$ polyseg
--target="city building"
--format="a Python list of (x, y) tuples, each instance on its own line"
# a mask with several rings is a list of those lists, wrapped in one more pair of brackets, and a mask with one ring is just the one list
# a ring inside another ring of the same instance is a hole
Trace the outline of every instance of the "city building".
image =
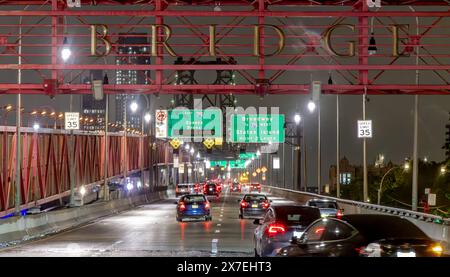
[[(145, 64), (151, 64), (150, 58), (148, 41), (146, 33), (124, 33), (118, 35), (120, 36), (118, 42), (121, 46), (118, 47), (118, 55), (116, 58), (116, 64), (120, 65)], [(121, 126), (124, 120), (124, 112), (127, 107), (127, 128), (130, 128), (140, 130), (142, 122), (141, 113), (132, 114), (129, 109), (129, 105), (140, 97), (136, 95), (118, 94), (115, 97), (116, 108), (115, 113), (116, 118), (115, 123)], [(150, 74), (150, 70), (137, 71), (139, 70), (116, 70), (116, 84), (126, 84), (130, 85), (137, 84), (149, 84)]]
[[(359, 178), (363, 178), (363, 165), (351, 165), (348, 159), (344, 156), (340, 161), (339, 177), (341, 186), (349, 185), (353, 180)], [(395, 166), (390, 160), (386, 165), (384, 162), (384, 155), (378, 155), (376, 159), (374, 164), (368, 164), (367, 168), (368, 172), (368, 175), (375, 176), (382, 176), (391, 168)], [(332, 191), (336, 190), (336, 184), (337, 186), (336, 177), (336, 165), (331, 165), (329, 171), (329, 190)]]

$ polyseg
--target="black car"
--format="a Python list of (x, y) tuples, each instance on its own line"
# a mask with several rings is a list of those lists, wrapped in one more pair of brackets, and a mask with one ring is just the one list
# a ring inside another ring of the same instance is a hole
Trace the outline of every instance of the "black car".
[(219, 196), (221, 191), (221, 187), (217, 184), (213, 182), (209, 182), (211, 183), (207, 183), (204, 185), (203, 192), (206, 195), (212, 195)]
[(353, 215), (344, 215), (342, 219), (332, 218), (325, 218), (317, 220), (308, 227), (302, 237), (295, 243), (282, 249), (278, 254), (280, 256), (320, 256), (335, 257), (339, 256), (352, 257), (362, 256), (369, 257), (433, 257), (440, 256), (443, 252), (443, 248), (440, 243), (434, 240), (429, 237), (413, 223), (405, 218), (387, 215), (373, 214), (355, 214)]
[(246, 218), (262, 218), (269, 207), (271, 202), (265, 195), (261, 194), (245, 194), (241, 200), (237, 200), (240, 204), (239, 214), (239, 218), (243, 219)]
[(272, 206), (266, 213), (262, 222), (258, 219), (253, 222), (259, 226), (254, 230), (254, 235), (253, 239), (255, 256), (275, 256), (281, 248), (290, 245), (293, 238), (300, 238), (307, 226), (322, 216), (318, 208), (298, 205), (280, 205), (278, 206)]

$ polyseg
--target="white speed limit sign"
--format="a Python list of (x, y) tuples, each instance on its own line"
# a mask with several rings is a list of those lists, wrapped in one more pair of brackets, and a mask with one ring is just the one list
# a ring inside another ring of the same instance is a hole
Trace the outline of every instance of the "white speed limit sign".
[(372, 138), (372, 121), (370, 120), (358, 120), (358, 138)]
[(79, 113), (77, 112), (66, 112), (65, 115), (65, 129), (68, 130), (79, 130)]

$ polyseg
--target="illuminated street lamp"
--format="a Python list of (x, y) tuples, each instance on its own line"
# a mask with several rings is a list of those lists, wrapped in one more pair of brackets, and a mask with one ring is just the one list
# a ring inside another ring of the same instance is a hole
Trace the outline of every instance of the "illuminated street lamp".
[(136, 102), (132, 102), (130, 105), (130, 108), (133, 113), (137, 111), (138, 107), (138, 104)]
[(196, 150), (192, 147), (190, 150), (190, 154), (193, 155), (195, 151)]
[(316, 108), (316, 104), (311, 100), (310, 100), (307, 105), (308, 110), (312, 113)]
[(257, 150), (256, 155), (259, 157), (261, 154), (260, 150)]
[(146, 113), (144, 116), (145, 121), (148, 123), (150, 122), (151, 118), (151, 117), (150, 113)]
[(72, 53), (68, 43), (67, 37), (64, 37), (63, 43), (63, 47), (61, 51), (61, 56), (64, 62), (66, 62), (70, 57)]
[(41, 126), (37, 123), (34, 123), (33, 128), (35, 131), (38, 131), (40, 127)]
[(301, 116), (299, 114), (295, 114), (294, 119), (294, 120), (297, 126), (299, 124), (301, 120)]
[(408, 171), (410, 168), (409, 162), (407, 161), (405, 161), (404, 167), (405, 171)]
[(443, 176), (446, 172), (446, 167), (444, 166), (443, 165), (440, 169), (441, 176), (442, 174)]

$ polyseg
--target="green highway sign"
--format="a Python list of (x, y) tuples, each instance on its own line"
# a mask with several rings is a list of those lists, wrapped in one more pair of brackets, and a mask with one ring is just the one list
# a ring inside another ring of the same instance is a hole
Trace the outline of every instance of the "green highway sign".
[(223, 160), (219, 160), (221, 161), (210, 161), (210, 166), (213, 167), (219, 166), (220, 167), (227, 167), (227, 161)]
[(234, 143), (284, 143), (285, 137), (284, 127), (285, 119), (284, 115), (280, 114), (262, 114), (258, 115), (252, 114), (233, 114), (231, 117), (231, 131), (229, 139), (229, 142)]
[(222, 113), (220, 109), (191, 110), (187, 109), (176, 109), (168, 111), (168, 138), (222, 138)]
[(242, 159), (249, 159), (256, 158), (257, 154), (256, 156), (256, 153), (241, 153), (240, 155), (239, 153), (239, 158)]
[(233, 169), (233, 168), (244, 169), (245, 167), (245, 160), (237, 160), (233, 161), (230, 161), (230, 168)]

